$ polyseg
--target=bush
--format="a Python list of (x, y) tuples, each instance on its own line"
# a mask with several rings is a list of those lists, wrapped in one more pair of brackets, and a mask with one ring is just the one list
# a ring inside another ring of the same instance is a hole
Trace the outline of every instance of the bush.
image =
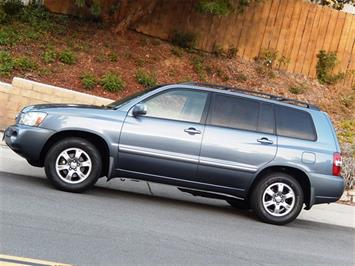
[(10, 16), (14, 16), (20, 13), (22, 10), (24, 6), (21, 0), (6, 0), (1, 3), (1, 8), (6, 14)]
[(340, 122), (338, 132), (339, 141), (343, 143), (347, 143), (354, 144), (355, 136), (355, 120), (348, 119), (350, 120), (344, 120)]
[(118, 74), (110, 72), (105, 74), (104, 74), (101, 79), (100, 82), (104, 89), (111, 92), (116, 92), (121, 90), (124, 88), (125, 84), (121, 77)]
[(301, 84), (297, 85), (294, 85), (289, 88), (289, 92), (293, 94), (297, 94), (296, 95), (304, 93), (307, 89), (307, 87), (305, 85)]
[(111, 52), (108, 56), (109, 60), (112, 62), (117, 62), (118, 60), (118, 54), (115, 52)]
[(0, 24), (4, 24), (9, 22), (10, 18), (2, 8), (0, 6)]
[(197, 10), (201, 13), (215, 15), (221, 16), (225, 16), (229, 14), (232, 10), (233, 9), (231, 5), (228, 0), (200, 0), (197, 5)]
[(347, 108), (352, 108), (353, 104), (354, 106), (354, 102), (355, 90), (352, 94), (340, 96), (340, 100), (341, 104)]
[(141, 69), (139, 69), (136, 74), (136, 78), (137, 82), (145, 87), (151, 87), (156, 86), (157, 83), (155, 75), (148, 73)]
[(8, 76), (14, 68), (15, 67), (14, 62), (11, 56), (8, 52), (2, 51), (0, 51), (0, 76)]
[(191, 32), (187, 32), (173, 31), (171, 39), (171, 41), (173, 44), (182, 48), (187, 48), (191, 49), (195, 47), (196, 41), (196, 34), (195, 34)]
[(206, 77), (206, 72), (204, 64), (205, 60), (206, 59), (202, 56), (194, 56), (192, 59), (192, 63), (194, 71), (198, 74), (199, 78), (204, 81)]
[(174, 46), (173, 48), (172, 46), (171, 52), (172, 54), (178, 57), (182, 57), (184, 54), (184, 50), (179, 47)]
[(0, 30), (0, 46), (13, 45), (20, 40), (19, 34), (14, 28), (14, 27), (3, 26)]
[(89, 89), (91, 89), (97, 85), (97, 83), (96, 79), (94, 75), (90, 73), (85, 73), (80, 77), (81, 81), (81, 82), (84, 88)]
[(14, 65), (16, 69), (26, 71), (35, 70), (37, 68), (37, 64), (31, 59), (26, 57), (19, 57), (21, 58), (16, 58), (14, 61)]
[(248, 79), (246, 75), (242, 73), (237, 73), (235, 76), (235, 80), (239, 82), (244, 82), (248, 80), (246, 79)]
[(345, 78), (345, 73), (343, 73), (333, 74), (333, 71), (338, 62), (336, 52), (327, 52), (321, 49), (317, 55), (318, 61), (316, 67), (316, 72), (318, 81), (323, 84), (327, 84), (329, 85), (334, 84), (341, 80)]
[(212, 53), (217, 57), (232, 59), (236, 57), (238, 50), (237, 48), (233, 47), (226, 49), (225, 49), (220, 45), (216, 43), (215, 43), (212, 50)]
[(76, 60), (76, 58), (74, 54), (71, 50), (67, 49), (66, 49), (59, 54), (59, 59), (62, 63), (66, 64), (71, 65), (75, 64)]
[(46, 64), (53, 63), (55, 62), (57, 58), (57, 54), (55, 50), (52, 48), (48, 48), (43, 52), (42, 57), (42, 59)]
[(273, 70), (269, 67), (263, 65), (259, 65), (256, 67), (256, 71), (260, 76), (271, 79), (275, 78), (276, 76)]
[(278, 57), (278, 53), (276, 50), (270, 49), (263, 49), (265, 50), (261, 50), (260, 54), (256, 57), (254, 59), (256, 62), (266, 67), (271, 68), (274, 64)]

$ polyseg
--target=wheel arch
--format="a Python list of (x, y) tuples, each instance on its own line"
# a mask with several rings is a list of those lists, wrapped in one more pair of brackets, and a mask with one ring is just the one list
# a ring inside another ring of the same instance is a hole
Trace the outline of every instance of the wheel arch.
[(258, 173), (257, 174), (250, 186), (248, 190), (247, 197), (248, 198), (258, 182), (266, 175), (273, 172), (279, 172), (288, 174), (295, 178), (298, 181), (302, 188), (304, 195), (304, 204), (305, 202), (307, 208), (310, 208), (312, 204), (311, 195), (311, 185), (310, 180), (307, 174), (302, 170), (301, 169), (289, 166), (273, 165), (275, 166), (270, 166), (265, 168)]
[(92, 143), (98, 150), (101, 156), (102, 162), (102, 169), (101, 176), (107, 176), (110, 171), (110, 151), (109, 146), (104, 138), (97, 134), (85, 131), (77, 130), (65, 130), (56, 133), (51, 136), (47, 141), (43, 147), (40, 154), (40, 166), (43, 166), (44, 164), (45, 157), (51, 146), (58, 141), (67, 138), (71, 137), (75, 137), (82, 138)]

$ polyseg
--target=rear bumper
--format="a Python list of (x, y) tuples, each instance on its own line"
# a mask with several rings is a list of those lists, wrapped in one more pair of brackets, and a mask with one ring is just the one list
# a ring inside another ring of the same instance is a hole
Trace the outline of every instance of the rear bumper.
[(345, 182), (343, 177), (339, 176), (317, 174), (310, 175), (311, 188), (310, 207), (315, 204), (328, 203), (335, 202), (340, 199), (344, 191), (345, 187)]
[(41, 160), (40, 156), (43, 148), (48, 139), (56, 132), (54, 131), (37, 127), (33, 127), (21, 125), (14, 125), (9, 127), (5, 130), (3, 138), (6, 144), (15, 152), (26, 159), (29, 163), (35, 166), (41, 166)]

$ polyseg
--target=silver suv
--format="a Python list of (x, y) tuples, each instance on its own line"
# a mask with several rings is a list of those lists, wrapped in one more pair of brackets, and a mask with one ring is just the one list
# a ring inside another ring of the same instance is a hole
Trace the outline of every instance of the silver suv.
[(177, 186), (182, 191), (195, 195), (223, 199), (233, 206), (239, 208), (251, 208), (262, 221), (275, 224), (285, 224), (295, 219), (304, 205), (307, 210), (314, 204), (336, 202), (342, 194), (345, 180), (340, 176), (341, 164), (341, 155), (335, 131), (327, 114), (311, 104), (267, 94), (214, 85), (194, 83), (184, 83), (160, 86), (133, 97), (104, 106), (66, 105), (61, 104), (28, 106), (16, 117), (16, 123), (5, 131), (4, 138), (9, 147), (28, 160), (31, 165), (45, 168), (46, 175), (55, 187), (69, 192), (81, 192), (93, 186), (99, 177), (125, 177)]

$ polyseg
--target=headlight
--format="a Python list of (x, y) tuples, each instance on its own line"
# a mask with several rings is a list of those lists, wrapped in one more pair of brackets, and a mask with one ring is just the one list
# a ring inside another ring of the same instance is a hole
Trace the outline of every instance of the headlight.
[(47, 115), (46, 113), (40, 112), (26, 112), (28, 113), (23, 113), (20, 115), (19, 124), (21, 124), (29, 126), (39, 126), (43, 121)]

